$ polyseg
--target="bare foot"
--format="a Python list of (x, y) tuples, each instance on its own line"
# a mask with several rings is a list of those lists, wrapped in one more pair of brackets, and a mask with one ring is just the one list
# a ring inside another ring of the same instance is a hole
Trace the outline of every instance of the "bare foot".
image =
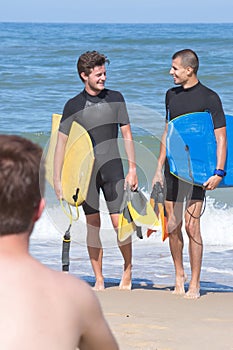
[(124, 290), (131, 290), (132, 286), (131, 273), (131, 266), (129, 267), (124, 271), (119, 287), (119, 289)]
[(183, 295), (185, 294), (184, 283), (185, 283), (187, 279), (187, 275), (185, 273), (184, 275), (180, 277), (176, 277), (176, 282), (174, 290), (172, 293), (172, 294), (179, 295)]
[(200, 289), (198, 288), (191, 288), (193, 289), (189, 289), (187, 292), (184, 297), (187, 299), (194, 299), (192, 300), (200, 298)]
[(121, 281), (119, 285), (119, 289), (122, 290), (131, 290), (132, 288), (132, 283), (131, 282), (127, 284), (125, 284)]
[(104, 280), (102, 279), (100, 280), (96, 280), (96, 282), (93, 288), (92, 289), (96, 291), (101, 291), (105, 290)]

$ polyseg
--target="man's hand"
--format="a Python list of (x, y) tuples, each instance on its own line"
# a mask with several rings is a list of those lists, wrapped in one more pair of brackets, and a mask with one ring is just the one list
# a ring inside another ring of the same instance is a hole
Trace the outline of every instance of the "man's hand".
[(138, 180), (136, 172), (136, 170), (129, 170), (129, 171), (125, 179), (124, 189), (126, 189), (128, 183), (129, 185), (131, 189), (131, 190), (135, 191), (138, 187)]
[(157, 182), (159, 182), (163, 188), (164, 183), (163, 185), (164, 179), (163, 172), (164, 171), (157, 169), (153, 178), (152, 183), (152, 189), (156, 183)]
[(204, 189), (207, 190), (213, 190), (217, 188), (222, 179), (223, 178), (217, 175), (214, 175), (212, 176), (204, 183), (203, 184)]

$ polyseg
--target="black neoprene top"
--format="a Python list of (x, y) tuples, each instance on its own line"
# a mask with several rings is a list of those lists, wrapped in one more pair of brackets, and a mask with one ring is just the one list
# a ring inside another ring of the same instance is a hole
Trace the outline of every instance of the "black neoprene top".
[(84, 127), (88, 132), (92, 140), (93, 145), (95, 149), (95, 155), (106, 155), (107, 153), (111, 153), (111, 157), (118, 157), (119, 153), (117, 141), (119, 125), (120, 126), (129, 124), (129, 118), (123, 96), (120, 92), (107, 89), (102, 90), (99, 95), (95, 96), (89, 95), (85, 89), (80, 93), (69, 100), (65, 105), (59, 129), (62, 133), (68, 135), (73, 121), (76, 121)]
[(181, 86), (172, 88), (167, 91), (166, 96), (166, 118), (168, 121), (180, 115), (189, 113), (198, 112), (209, 111), (212, 116), (214, 127), (215, 129), (220, 128), (226, 126), (225, 117), (221, 101), (217, 93), (198, 82), (195, 86), (185, 89)]

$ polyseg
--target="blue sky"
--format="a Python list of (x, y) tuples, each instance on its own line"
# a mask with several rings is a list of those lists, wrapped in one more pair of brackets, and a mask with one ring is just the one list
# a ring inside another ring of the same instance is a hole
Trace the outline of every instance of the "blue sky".
[(101, 23), (133, 23), (174, 23), (207, 22), (233, 22), (233, 0), (224, 0), (216, 2), (212, 0), (195, 0), (191, 1), (183, 0), (105, 0), (98, 1), (94, 0), (83, 1), (79, 0), (8, 0), (2, 1), (0, 15), (0, 21), (39, 22), (72, 22), (79, 23), (83, 22), (92, 23), (96, 22)]

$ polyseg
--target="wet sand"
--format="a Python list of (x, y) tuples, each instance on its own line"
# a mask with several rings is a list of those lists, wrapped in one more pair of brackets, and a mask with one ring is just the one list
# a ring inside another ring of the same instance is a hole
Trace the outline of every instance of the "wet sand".
[(111, 286), (102, 291), (96, 293), (102, 306), (104, 314), (118, 342), (120, 349), (127, 350), (208, 350), (233, 350), (233, 293), (209, 292), (205, 292), (198, 300), (190, 300), (186, 299), (182, 296), (173, 295), (166, 287), (135, 287), (130, 291), (124, 291), (120, 290), (115, 286)]

